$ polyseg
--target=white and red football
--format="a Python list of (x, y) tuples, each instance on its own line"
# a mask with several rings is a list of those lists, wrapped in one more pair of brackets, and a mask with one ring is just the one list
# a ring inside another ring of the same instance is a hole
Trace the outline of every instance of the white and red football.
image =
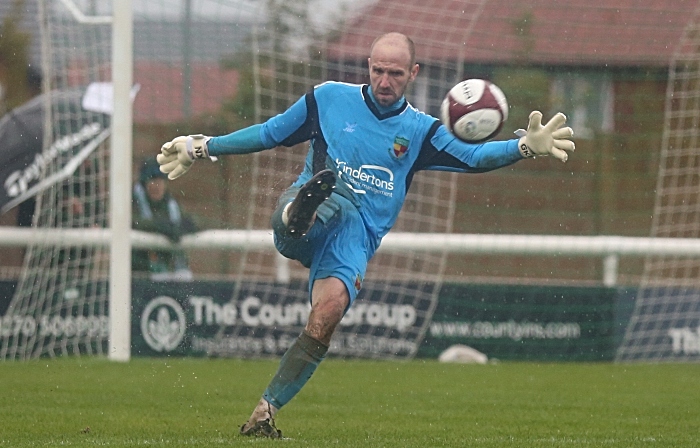
[(491, 82), (480, 79), (469, 79), (456, 84), (447, 94), (441, 106), (441, 120), (448, 130), (460, 140), (470, 143), (478, 143), (486, 141), (494, 137), (501, 129), (508, 116), (508, 106), (506, 98), (501, 89)]

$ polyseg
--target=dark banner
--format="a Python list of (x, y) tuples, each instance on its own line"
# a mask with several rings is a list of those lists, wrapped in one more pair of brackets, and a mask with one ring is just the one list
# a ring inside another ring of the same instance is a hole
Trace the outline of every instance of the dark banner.
[(587, 361), (613, 360), (615, 347), (615, 289), (559, 287), (524, 286), (445, 285), (441, 292), (439, 301), (423, 343), (419, 351), (419, 356), (436, 357), (444, 350), (454, 344), (463, 344), (483, 352), (491, 359), (516, 360)]
[[(463, 344), (483, 352), (491, 359), (559, 361), (607, 361), (613, 359), (621, 328), (628, 324), (631, 292), (605, 288), (546, 287), (532, 286), (444, 285), (431, 320), (426, 306), (401, 303), (397, 293), (385, 293), (393, 288), (388, 284), (371, 286), (374, 292), (353, 305), (337, 329), (330, 351), (331, 355), (348, 357), (393, 358), (414, 356), (436, 359), (442, 351), (455, 344)], [(301, 282), (290, 284), (242, 283), (238, 289), (234, 282), (155, 282), (137, 279), (132, 282), (132, 356), (149, 356), (265, 357), (282, 355), (302, 330), (308, 317), (307, 285)], [(106, 317), (44, 316), (21, 319), (6, 315), (0, 321), (0, 335), (9, 336), (24, 329), (55, 337), (94, 331), (107, 338), (108, 322)], [(696, 348), (693, 328), (667, 331), (665, 342), (668, 349), (688, 353)], [(15, 285), (11, 282), (0, 282), (0, 312), (7, 310)]]
[[(110, 86), (104, 86), (99, 83), (93, 83), (88, 88), (51, 93), (49, 101), (43, 94), (4, 115), (0, 121), (0, 157), (3, 162), (0, 166), (0, 212), (5, 212), (44, 189), (70, 176), (80, 164), (109, 134), (109, 116), (99, 104)], [(55, 118), (52, 141), (48, 148), (44, 151), (44, 109), (48, 100)], [(48, 167), (52, 167), (51, 172), (47, 172)]]
[(9, 306), (15, 290), (17, 283), (13, 281), (0, 281), (0, 317), (4, 316)]
[[(520, 360), (594, 361), (611, 360), (614, 354), (615, 290), (604, 288), (570, 288), (554, 287), (447, 285), (442, 289), (437, 307), (421, 343), (415, 343), (409, 335), (423, 324), (420, 317), (427, 311), (408, 305), (393, 304), (391, 299), (370, 296), (354, 305), (339, 327), (330, 352), (336, 355), (366, 357), (399, 356), (415, 352), (420, 357), (437, 358), (442, 351), (454, 344), (465, 344), (485, 353), (489, 358)], [(282, 355), (304, 327), (309, 309), (308, 301), (301, 299), (289, 300), (288, 285), (276, 285), (248, 284), (234, 292), (234, 284), (225, 282), (157, 283), (135, 280), (133, 290), (132, 349), (134, 355), (243, 356)], [(304, 292), (307, 286), (300, 283), (291, 287)]]

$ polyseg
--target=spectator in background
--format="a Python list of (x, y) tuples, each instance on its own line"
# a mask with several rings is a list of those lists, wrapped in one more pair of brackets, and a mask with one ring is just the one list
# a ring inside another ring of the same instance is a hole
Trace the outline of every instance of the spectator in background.
[[(160, 171), (158, 163), (152, 157), (142, 163), (140, 172), (139, 181), (134, 184), (132, 204), (132, 227), (136, 230), (163, 234), (173, 242), (179, 242), (183, 235), (197, 231), (197, 227), (191, 217), (183, 213), (178, 203), (168, 191), (167, 176)], [(132, 269), (137, 272), (149, 272), (153, 280), (191, 280), (192, 276), (186, 254), (180, 249), (171, 250), (133, 249), (132, 254)]]
[[(31, 197), (19, 204), (17, 212), (17, 225), (29, 227), (32, 226), (36, 203), (36, 197)], [(42, 75), (40, 70), (31, 65), (27, 67), (27, 98), (28, 100), (42, 94)], [(39, 153), (43, 144), (43, 139), (41, 140), (37, 140), (36, 143), (39, 147)]]

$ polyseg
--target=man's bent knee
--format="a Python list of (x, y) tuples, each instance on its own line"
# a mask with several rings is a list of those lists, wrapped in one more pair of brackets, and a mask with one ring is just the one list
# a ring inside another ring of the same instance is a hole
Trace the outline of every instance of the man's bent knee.
[(335, 330), (338, 324), (342, 319), (349, 302), (349, 296), (344, 282), (334, 277), (316, 280), (312, 289), (312, 309), (306, 327), (306, 332), (310, 335), (323, 343), (328, 345)]

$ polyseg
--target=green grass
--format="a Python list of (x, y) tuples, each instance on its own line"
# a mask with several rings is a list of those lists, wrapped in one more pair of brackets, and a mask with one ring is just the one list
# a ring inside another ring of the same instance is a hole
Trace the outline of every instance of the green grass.
[(195, 447), (280, 445), (287, 447), (582, 447), (700, 447), (700, 364), (672, 364), (650, 365), (504, 363), (488, 365), (445, 365), (433, 361), (385, 362), (326, 360), (302, 392), (278, 414), (277, 424), (291, 440), (275, 441), (238, 437), (237, 428), (247, 417), (276, 368), (278, 362), (212, 359), (135, 359), (128, 363), (113, 363), (103, 359), (71, 358), (0, 364), (0, 447), (71, 446), (96, 446)]

